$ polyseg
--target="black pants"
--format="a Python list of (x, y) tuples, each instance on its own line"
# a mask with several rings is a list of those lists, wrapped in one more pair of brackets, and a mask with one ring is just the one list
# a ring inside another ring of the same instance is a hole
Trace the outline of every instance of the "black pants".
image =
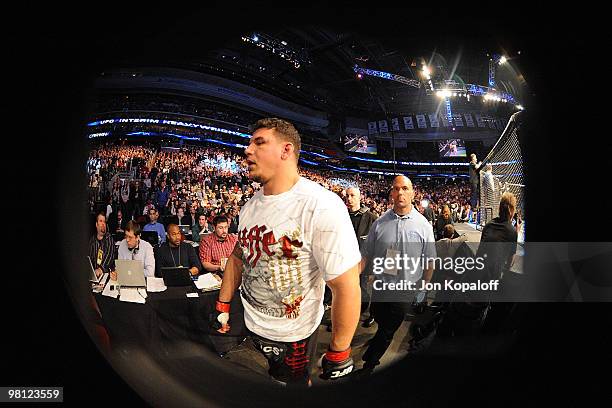
[(371, 302), (370, 310), (378, 326), (377, 332), (374, 337), (370, 342), (369, 346), (362, 358), (365, 363), (364, 367), (372, 368), (379, 364), (382, 357), (391, 343), (394, 335), (404, 320), (405, 315), (411, 310), (411, 304), (407, 302)]
[[(361, 274), (360, 277), (361, 303), (361, 307), (360, 311), (363, 315), (368, 309), (370, 304), (370, 295), (368, 291), (367, 285), (368, 275), (364, 274)], [(330, 288), (326, 284), (324, 294), (324, 303), (331, 306), (332, 300), (332, 293)]]
[(471, 183), (471, 194), (470, 203), (472, 210), (476, 210), (474, 209), (478, 206), (479, 196), (479, 184), (477, 183)]
[(307, 338), (293, 342), (280, 342), (264, 338), (250, 331), (251, 338), (256, 349), (260, 351), (268, 361), (269, 367), (268, 373), (274, 379), (286, 385), (309, 386), (311, 364), (315, 357), (318, 330), (316, 330)]

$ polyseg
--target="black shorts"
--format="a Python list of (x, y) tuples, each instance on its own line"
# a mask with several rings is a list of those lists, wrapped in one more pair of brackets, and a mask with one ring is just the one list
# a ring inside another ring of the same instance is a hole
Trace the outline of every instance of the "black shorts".
[(310, 371), (311, 365), (315, 357), (318, 328), (307, 338), (293, 342), (280, 342), (264, 338), (250, 331), (251, 338), (256, 349), (260, 351), (268, 361), (269, 367), (268, 374), (276, 380), (284, 384), (301, 385), (308, 386), (310, 378)]

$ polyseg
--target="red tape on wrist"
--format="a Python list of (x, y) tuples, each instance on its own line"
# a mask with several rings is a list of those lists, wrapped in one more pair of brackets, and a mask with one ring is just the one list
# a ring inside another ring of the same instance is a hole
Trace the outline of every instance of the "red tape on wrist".
[(216, 302), (216, 310), (221, 312), (224, 313), (229, 313), (230, 311), (230, 303), (226, 302), (222, 302), (218, 300)]
[(347, 350), (341, 351), (336, 351), (328, 350), (325, 354), (327, 360), (334, 362), (340, 362), (345, 360), (349, 358), (351, 353), (351, 348), (350, 346)]

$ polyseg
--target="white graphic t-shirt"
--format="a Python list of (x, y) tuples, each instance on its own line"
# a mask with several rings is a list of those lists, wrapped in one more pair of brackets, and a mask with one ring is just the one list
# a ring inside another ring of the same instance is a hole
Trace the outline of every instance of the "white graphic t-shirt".
[(242, 301), (245, 311), (245, 322), (248, 329), (265, 338), (276, 341), (288, 342), (301, 340), (311, 335), (317, 328), (324, 312), (323, 299), (325, 281), (332, 280), (359, 262), (361, 258), (357, 240), (346, 207), (337, 195), (314, 182), (302, 177), (290, 190), (281, 194), (265, 196), (260, 189), (242, 208), (239, 218), (239, 242), (242, 249), (244, 268), (241, 287)]

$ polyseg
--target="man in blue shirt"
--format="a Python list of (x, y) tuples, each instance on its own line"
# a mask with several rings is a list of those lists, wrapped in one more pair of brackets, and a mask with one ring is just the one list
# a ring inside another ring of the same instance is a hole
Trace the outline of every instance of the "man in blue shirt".
[(158, 242), (161, 244), (166, 241), (166, 233), (165, 229), (163, 225), (157, 222), (159, 216), (159, 212), (154, 208), (149, 209), (149, 214), (150, 222), (144, 226), (143, 231), (155, 231), (158, 235)]
[[(404, 176), (398, 176), (394, 178), (391, 192), (393, 208), (385, 212), (372, 224), (366, 240), (360, 249), (362, 254), (361, 269), (371, 263), (376, 281), (373, 286), (371, 312), (379, 328), (362, 358), (365, 363), (361, 374), (370, 374), (378, 363), (393, 340), (393, 336), (404, 320), (405, 313), (409, 312), (416, 292), (421, 286), (421, 280), (429, 283), (433, 273), (434, 260), (436, 256), (435, 241), (432, 226), (422, 214), (413, 206), (414, 192), (411, 180)], [(395, 284), (409, 282), (415, 290), (399, 290), (385, 289), (381, 283)], [(398, 258), (404, 259), (404, 263), (386, 262)]]

